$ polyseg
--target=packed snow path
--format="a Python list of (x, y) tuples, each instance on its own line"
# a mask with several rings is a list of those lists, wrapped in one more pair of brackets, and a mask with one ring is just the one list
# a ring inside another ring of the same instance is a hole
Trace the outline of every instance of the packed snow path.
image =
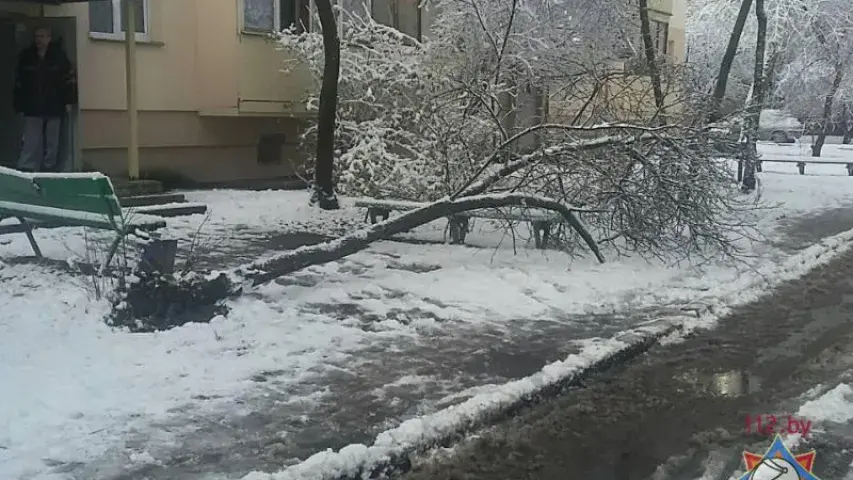
[[(716, 330), (700, 333), (682, 342), (654, 347), (642, 360), (593, 378), (585, 387), (538, 406), (459, 447), (454, 452), (424, 461), (403, 479), (426, 480), (439, 478), (476, 480), (593, 478), (601, 480), (634, 480), (726, 479), (744, 468), (739, 459), (743, 449), (763, 453), (773, 439), (745, 430), (745, 416), (763, 414), (806, 416), (815, 421), (810, 438), (799, 444), (799, 450), (817, 449), (815, 473), (818, 478), (843, 478), (850, 471), (853, 458), (853, 400), (849, 386), (839, 387), (835, 403), (800, 407), (801, 399), (817, 396), (813, 386), (849, 381), (853, 361), (853, 276), (853, 251), (848, 251), (835, 261), (783, 286), (767, 297), (740, 308), (720, 322)], [(834, 211), (793, 226), (801, 242), (824, 229), (846, 228), (837, 220), (848, 212)]]

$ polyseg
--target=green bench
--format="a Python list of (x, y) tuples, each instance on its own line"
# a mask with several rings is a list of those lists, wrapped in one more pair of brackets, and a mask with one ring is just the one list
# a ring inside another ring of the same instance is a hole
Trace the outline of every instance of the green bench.
[(109, 178), (99, 173), (23, 173), (0, 166), (0, 222), (7, 218), (16, 218), (19, 224), (0, 225), (0, 235), (15, 233), (25, 233), (37, 258), (43, 256), (33, 233), (33, 227), (86, 227), (115, 232), (115, 237), (100, 268), (102, 274), (106, 271), (123, 239), (131, 233), (147, 239), (146, 233), (165, 227), (166, 223), (162, 218), (150, 215), (125, 215)]
[[(450, 237), (454, 244), (463, 244), (470, 230), (469, 219), (476, 218), (503, 221), (509, 221), (528, 222), (532, 227), (536, 249), (544, 249), (548, 243), (554, 226), (559, 224), (563, 221), (563, 217), (557, 213), (512, 207), (499, 211), (492, 209), (485, 209), (462, 212), (448, 217)], [(384, 221), (388, 219), (392, 211), (408, 211), (423, 207), (429, 204), (420, 202), (364, 198), (359, 198), (354, 201), (354, 207), (366, 208), (367, 212), (365, 220), (369, 219), (374, 224), (380, 220)]]

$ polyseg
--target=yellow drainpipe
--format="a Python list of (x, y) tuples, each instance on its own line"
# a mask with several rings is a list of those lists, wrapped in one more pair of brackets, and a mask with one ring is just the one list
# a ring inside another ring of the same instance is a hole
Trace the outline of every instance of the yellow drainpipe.
[(140, 0), (122, 0), (124, 10), (126, 46), (125, 50), (126, 62), (126, 88), (128, 123), (128, 148), (127, 157), (128, 175), (130, 180), (139, 180), (139, 152), (138, 129), (138, 115), (136, 65), (135, 9), (133, 3)]

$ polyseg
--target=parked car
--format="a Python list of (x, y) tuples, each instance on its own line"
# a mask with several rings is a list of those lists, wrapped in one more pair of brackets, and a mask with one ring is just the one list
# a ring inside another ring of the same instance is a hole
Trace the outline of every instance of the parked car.
[(804, 125), (796, 118), (787, 113), (782, 110), (774, 109), (766, 109), (761, 112), (759, 119), (759, 125), (758, 140), (769, 141), (780, 143), (791, 143), (800, 138), (804, 130)]
[[(803, 135), (805, 125), (796, 118), (781, 110), (773, 109), (766, 109), (761, 112), (759, 120), (758, 140), (765, 141), (770, 141), (778, 143), (792, 143)], [(727, 142), (739, 142), (742, 124), (742, 118), (738, 117), (727, 120), (718, 123), (718, 133), (722, 133)]]

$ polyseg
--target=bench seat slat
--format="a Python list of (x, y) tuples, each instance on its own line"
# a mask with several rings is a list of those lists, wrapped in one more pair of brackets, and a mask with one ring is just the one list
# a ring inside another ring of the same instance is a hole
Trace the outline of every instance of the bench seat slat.
[[(543, 221), (558, 222), (562, 220), (562, 216), (556, 213), (548, 213), (535, 210), (523, 210), (521, 211), (517, 208), (511, 208), (507, 210), (483, 209), (461, 212), (455, 215), (462, 217), (498, 220), (537, 221)], [(423, 207), (430, 204), (422, 202), (387, 200), (365, 199), (356, 199), (353, 206), (364, 208), (386, 208), (390, 210), (405, 211), (412, 210)]]
[(761, 162), (780, 163), (795, 163), (818, 164), (830, 164), (845, 165), (849, 164), (853, 162), (845, 161), (837, 161), (815, 160), (810, 160), (802, 159), (804, 160), (784, 159), (757, 159)]
[(356, 199), (353, 204), (357, 207), (376, 207), (381, 208), (385, 207), (397, 210), (411, 210), (423, 207), (429, 203), (409, 201), (391, 200), (367, 199)]
[(511, 212), (503, 213), (499, 211), (477, 210), (464, 212), (457, 215), (465, 217), (505, 221), (509, 220), (524, 221), (560, 222), (563, 218), (560, 214), (553, 214), (541, 213), (533, 211), (529, 212)]
[[(88, 212), (69, 210), (59, 208), (36, 205), (29, 205), (6, 201), (0, 201), (0, 216), (21, 217), (34, 220), (38, 223), (49, 224), (55, 224), (65, 226), (80, 226), (111, 230), (116, 230), (108, 215)], [(155, 229), (165, 227), (166, 223), (162, 218), (151, 215), (135, 214), (123, 221), (116, 218), (118, 225), (126, 228)]]
[(4, 216), (11, 216), (48, 222), (71, 223), (75, 225), (111, 230), (115, 230), (110, 216), (104, 214), (82, 211), (70, 210), (40, 205), (34, 205), (0, 200), (0, 213)]
[(110, 213), (114, 216), (120, 209), (118, 199), (106, 196), (84, 195), (70, 195), (63, 197), (52, 195), (32, 196), (15, 190), (9, 191), (4, 191), (0, 190), (0, 197), (5, 200), (18, 203), (48, 207), (59, 208), (65, 210), (104, 214)]

